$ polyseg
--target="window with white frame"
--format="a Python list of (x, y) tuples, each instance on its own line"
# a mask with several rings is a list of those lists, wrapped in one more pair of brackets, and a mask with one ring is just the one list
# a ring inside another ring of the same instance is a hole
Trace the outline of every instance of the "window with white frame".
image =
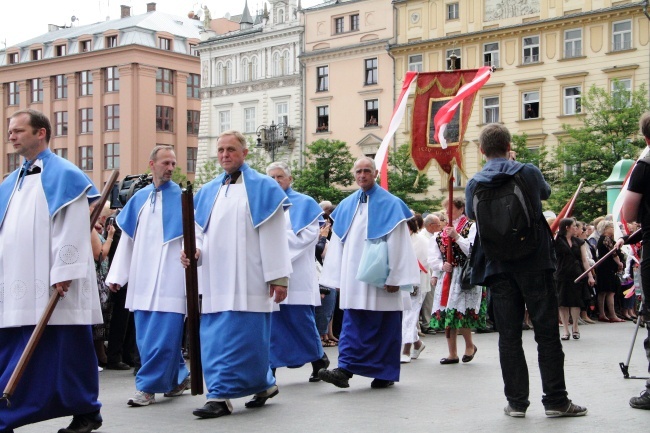
[(241, 77), (242, 81), (249, 81), (250, 79), (250, 63), (248, 58), (244, 58), (241, 62)]
[[(446, 70), (457, 70), (461, 69), (461, 51), (459, 47), (454, 49), (450, 49), (446, 50)], [(452, 56), (456, 56), (453, 59)]]
[(582, 56), (582, 29), (573, 29), (564, 31), (564, 58), (569, 58), (578, 57)]
[(80, 71), (79, 74), (79, 92), (80, 96), (87, 96), (93, 94), (93, 77), (91, 71)]
[(326, 66), (321, 66), (317, 67), (317, 86), (316, 91), (319, 92), (329, 91), (329, 69), (328, 65), (324, 65)]
[(224, 74), (225, 75), (224, 80), (225, 84), (231, 84), (233, 80), (232, 79), (232, 71), (233, 73), (232, 66), (232, 61), (228, 60), (225, 65)]
[(570, 86), (564, 88), (563, 94), (564, 104), (564, 115), (573, 115), (581, 113), (581, 86)]
[(499, 42), (493, 42), (491, 43), (485, 43), (483, 46), (484, 52), (483, 56), (483, 60), (484, 66), (491, 66), (496, 68), (500, 67), (500, 63)]
[(523, 64), (529, 64), (536, 63), (540, 61), (539, 53), (540, 53), (540, 36), (531, 36), (529, 37), (525, 37), (522, 39), (523, 53)]
[(522, 119), (535, 119), (539, 118), (540, 108), (540, 104), (539, 91), (531, 91), (527, 92), (522, 92)]
[(450, 20), (459, 19), (459, 4), (460, 3), (456, 2), (455, 3), (451, 3), (447, 4), (447, 20)]
[(38, 102), (43, 102), (43, 82), (41, 78), (35, 78), (30, 80), (31, 86), (31, 102), (35, 103)]
[(334, 19), (335, 34), (343, 33), (344, 31), (344, 17), (338, 17)]
[(283, 102), (279, 103), (276, 103), (276, 124), (280, 124), (281, 123), (287, 125), (288, 123), (288, 102)]
[(7, 87), (8, 105), (12, 106), (20, 104), (20, 97), (19, 86), (18, 82), (8, 82)]
[(231, 129), (230, 116), (231, 112), (228, 110), (224, 110), (226, 111), (220, 111), (218, 112), (219, 118), (219, 132), (220, 134)]
[(280, 76), (281, 74), (281, 57), (279, 52), (277, 52), (273, 54), (273, 61), (272, 65), (273, 69), (273, 76)]
[(289, 75), (291, 72), (291, 61), (290, 54), (288, 50), (285, 50), (282, 55), (282, 75)]
[(612, 25), (612, 51), (617, 51), (631, 49), (632, 47), (632, 20), (626, 20), (624, 21), (614, 22)]
[(423, 68), (423, 58), (422, 54), (418, 54), (416, 55), (409, 55), (408, 60), (408, 71), (422, 72)]
[(621, 79), (612, 80), (611, 85), (611, 91), (612, 101), (615, 108), (621, 108), (630, 106), (632, 101), (632, 80), (628, 78)]
[(258, 77), (258, 58), (256, 56), (252, 57), (252, 58), (250, 66), (251, 68), (250, 74), (251, 80), (256, 80)]
[(256, 128), (256, 107), (248, 107), (244, 109), (244, 132), (251, 133), (255, 132)]
[(370, 85), (378, 83), (378, 60), (376, 57), (371, 59), (365, 59), (365, 85)]
[(499, 122), (499, 96), (490, 96), (483, 98), (483, 123), (487, 124), (491, 123), (495, 123)]

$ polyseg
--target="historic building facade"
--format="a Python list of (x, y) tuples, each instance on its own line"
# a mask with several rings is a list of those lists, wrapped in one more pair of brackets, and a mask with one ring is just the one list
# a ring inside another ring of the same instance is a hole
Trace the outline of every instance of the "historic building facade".
[(199, 140), (198, 167), (216, 158), (216, 142), (220, 133), (230, 129), (244, 132), (252, 146), (259, 144), (267, 148), (269, 159), (289, 161), (300, 157), (303, 149), (302, 131), (303, 117), (302, 92), (302, 73), (298, 58), (301, 52), (303, 32), (298, 0), (268, 0), (269, 6), (251, 16), (247, 3), (241, 16), (234, 18), (239, 20), (239, 29), (221, 34), (213, 33), (206, 34), (198, 48), (201, 61), (201, 83), (202, 101)]
[[(397, 42), (390, 45), (390, 51), (395, 60), (395, 93), (399, 92), (405, 72), (409, 70), (428, 71), (447, 71), (453, 62), (456, 69), (471, 69), (486, 65), (497, 68), (491, 79), (478, 93), (462, 146), (467, 175), (471, 177), (482, 165), (477, 139), (482, 126), (493, 121), (503, 123), (515, 134), (527, 134), (529, 148), (553, 147), (563, 135), (562, 124), (579, 125), (582, 115), (581, 98), (593, 85), (613, 92), (615, 80), (629, 90), (635, 90), (649, 83), (650, 38), (648, 17), (644, 14), (644, 2), (624, 0), (524, 0), (515, 2), (506, 0), (393, 0), (397, 23)], [(410, 142), (411, 120), (409, 116), (395, 136), (397, 144)], [(437, 169), (433, 163), (429, 173), (436, 183), (430, 193), (441, 196), (447, 189), (440, 180)], [(467, 178), (457, 173), (455, 188), (461, 196)], [(408, 111), (412, 109), (412, 95)]]
[(305, 51), (301, 56), (305, 72), (305, 141), (309, 143), (321, 139), (337, 140), (346, 142), (354, 156), (374, 156), (383, 138), (387, 132), (394, 103), (394, 88), (400, 84), (395, 79), (393, 61), (388, 51), (388, 44), (394, 41), (394, 29), (393, 8), (387, 0), (352, 0), (343, 2), (333, 1), (305, 9)]
[[(180, 167), (192, 180), (196, 166), (200, 112), (200, 61), (194, 52), (203, 23), (195, 19), (172, 16), (156, 10), (155, 3), (148, 3), (146, 13), (132, 16), (129, 6), (122, 6), (121, 18), (89, 25), (65, 28), (52, 27), (48, 33), (8, 48), (0, 55), (0, 128), (7, 132), (9, 117), (17, 110), (31, 108), (44, 112), (50, 117), (53, 129), (50, 149), (78, 165), (101, 188), (113, 169), (119, 169), (122, 176), (142, 173), (148, 169), (149, 153), (155, 144), (174, 145)], [(10, 143), (5, 143), (0, 159), (1, 172), (6, 175), (21, 164)]]

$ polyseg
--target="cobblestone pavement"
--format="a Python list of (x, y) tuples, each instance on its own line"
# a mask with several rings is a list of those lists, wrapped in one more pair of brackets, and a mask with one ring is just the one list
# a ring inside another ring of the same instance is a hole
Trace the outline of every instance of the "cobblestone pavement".
[[(643, 390), (645, 380), (624, 379), (618, 363), (626, 360), (633, 335), (634, 324), (627, 322), (610, 324), (600, 323), (581, 327), (582, 339), (563, 342), (565, 354), (565, 369), (569, 398), (589, 409), (587, 417), (568, 419), (547, 419), (541, 404), (541, 386), (532, 331), (524, 331), (524, 342), (531, 380), (531, 404), (525, 419), (513, 419), (502, 414), (505, 401), (498, 359), (497, 333), (474, 335), (479, 350), (474, 360), (469, 364), (439, 365), (439, 359), (447, 355), (445, 338), (441, 334), (423, 337), (426, 347), (419, 359), (402, 366), (401, 381), (389, 389), (371, 390), (370, 379), (356, 376), (350, 381), (350, 389), (340, 389), (325, 383), (308, 383), (310, 365), (299, 369), (280, 369), (277, 374), (280, 394), (260, 409), (244, 409), (245, 399), (233, 400), (234, 414), (217, 419), (201, 420), (192, 415), (192, 409), (204, 405), (204, 397), (187, 394), (177, 398), (166, 398), (157, 394), (157, 403), (149, 407), (133, 408), (125, 404), (135, 391), (132, 372), (106, 371), (100, 373), (100, 399), (103, 404), (104, 426), (98, 431), (106, 433), (237, 432), (293, 433), (330, 432), (406, 432), (413, 433), (442, 431), (527, 432), (548, 432), (554, 429), (563, 433), (594, 431), (647, 430), (650, 420), (650, 411), (631, 409), (628, 404), (629, 398)], [(629, 368), (630, 375), (648, 376), (642, 341), (648, 331), (640, 329)], [(16, 429), (16, 433), (51, 433), (68, 425), (70, 418), (60, 418)], [(334, 367), (338, 351), (335, 347), (326, 349)]]

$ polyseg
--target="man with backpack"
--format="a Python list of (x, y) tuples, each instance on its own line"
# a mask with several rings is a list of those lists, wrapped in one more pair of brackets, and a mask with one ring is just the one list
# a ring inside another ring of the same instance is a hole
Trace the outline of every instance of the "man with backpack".
[[(483, 168), (468, 182), (466, 190), (466, 210), (468, 217), (476, 220), (478, 233), (472, 252), (473, 265), (471, 283), (489, 286), (491, 291), (496, 325), (499, 330), (499, 349), (504, 389), (508, 404), (503, 411), (510, 417), (524, 417), (529, 404), (529, 384), (528, 371), (522, 344), (522, 324), (526, 307), (533, 323), (543, 390), (542, 402), (548, 417), (584, 416), (588, 409), (572, 403), (567, 396), (564, 374), (564, 356), (558, 330), (558, 304), (553, 277), (555, 260), (550, 231), (542, 215), (541, 201), (549, 198), (551, 189), (536, 166), (516, 162), (510, 148), (511, 137), (507, 128), (499, 124), (488, 124), (479, 135), (480, 149), (487, 161)], [(496, 231), (501, 236), (501, 247), (495, 245), (493, 235)], [(481, 245), (485, 242), (487, 250)]]

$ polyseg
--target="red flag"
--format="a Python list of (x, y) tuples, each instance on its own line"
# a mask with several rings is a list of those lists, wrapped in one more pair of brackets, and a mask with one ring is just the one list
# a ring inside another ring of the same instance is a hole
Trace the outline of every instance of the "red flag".
[[(471, 113), (476, 92), (482, 84), (470, 88), (460, 100), (452, 101), (460, 88), (473, 81), (479, 70), (467, 70), (447, 71), (427, 73), (420, 73), (417, 79), (416, 95), (413, 107), (411, 144), (411, 155), (417, 168), (421, 173), (426, 171), (432, 159), (436, 160), (443, 171), (450, 174), (454, 165), (458, 165), (462, 170), (462, 153), (460, 148)], [(434, 120), (439, 111), (450, 102), (452, 103), (442, 111), (447, 114), (448, 118), (444, 128), (448, 148), (443, 148), (440, 142), (436, 139), (438, 126)], [(456, 110), (450, 110), (451, 105), (455, 105)]]

